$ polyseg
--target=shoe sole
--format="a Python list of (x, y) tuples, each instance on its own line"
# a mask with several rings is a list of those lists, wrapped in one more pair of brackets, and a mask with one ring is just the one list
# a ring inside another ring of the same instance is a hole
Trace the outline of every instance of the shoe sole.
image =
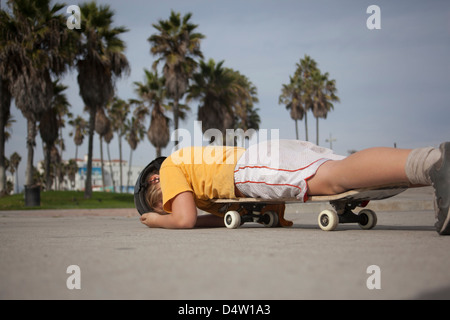
[(449, 206), (450, 199), (450, 141), (445, 143), (441, 144), (440, 149), (442, 153), (441, 159), (434, 165), (430, 171), (430, 175), (435, 191), (435, 206), (437, 222), (435, 223), (436, 231), (441, 235), (450, 235), (450, 204)]

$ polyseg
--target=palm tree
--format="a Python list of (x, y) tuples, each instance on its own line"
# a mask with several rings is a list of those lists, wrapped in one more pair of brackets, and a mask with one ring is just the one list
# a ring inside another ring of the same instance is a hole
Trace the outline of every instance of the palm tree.
[[(68, 107), (70, 105), (63, 91), (67, 89), (67, 86), (59, 84), (58, 80), (53, 82), (53, 87), (54, 93), (51, 102), (50, 109), (41, 116), (39, 127), (39, 131), (42, 139), (45, 144), (45, 173), (46, 189), (50, 190), (51, 185), (50, 172), (50, 163), (51, 165), (50, 153), (54, 147), (60, 133), (61, 126), (64, 124), (63, 115), (67, 113)], [(53, 164), (57, 173), (61, 170), (61, 162), (53, 162)], [(61, 148), (59, 156), (61, 157), (62, 150)], [(56, 189), (57, 182), (54, 187)]]
[(75, 185), (75, 179), (77, 170), (78, 172), (78, 167), (76, 161), (76, 159), (70, 159), (67, 164), (67, 174), (71, 185), (71, 189), (73, 190)]
[(82, 27), (79, 42), (79, 58), (77, 62), (78, 76), (77, 78), (80, 89), (80, 94), (85, 104), (89, 111), (89, 132), (87, 174), (85, 189), (85, 198), (91, 198), (92, 194), (92, 168), (93, 138), (95, 127), (95, 119), (98, 110), (104, 108), (114, 95), (114, 80), (129, 71), (129, 64), (124, 54), (125, 46), (124, 42), (118, 36), (128, 30), (124, 27), (112, 27), (114, 12), (110, 10), (110, 6), (97, 6), (96, 2), (91, 2), (80, 5)]
[(120, 168), (119, 175), (120, 184), (119, 189), (122, 193), (123, 180), (122, 161), (122, 138), (126, 133), (126, 120), (130, 111), (130, 103), (127, 102), (119, 98), (115, 97), (110, 105), (107, 106), (108, 117), (111, 121), (112, 128), (113, 132), (117, 132), (118, 137), (119, 155)]
[(233, 86), (236, 92), (235, 101), (233, 105), (234, 121), (234, 129), (242, 129), (245, 133), (245, 139), (249, 139), (253, 132), (248, 129), (259, 130), (260, 118), (258, 114), (259, 109), (254, 107), (255, 103), (259, 102), (257, 95), (257, 89), (247, 77), (232, 69), (228, 69), (235, 79), (235, 85)]
[(126, 137), (129, 144), (130, 148), (129, 167), (127, 175), (127, 185), (126, 190), (128, 191), (130, 184), (131, 171), (132, 161), (132, 155), (134, 150), (136, 149), (139, 142), (142, 141), (145, 133), (145, 128), (139, 119), (132, 117), (131, 119), (127, 119), (127, 123), (126, 124), (127, 128), (127, 132)]
[(164, 62), (163, 71), (163, 75), (165, 79), (165, 86), (169, 97), (173, 99), (173, 106), (175, 137), (175, 146), (178, 146), (178, 135), (177, 131), (179, 122), (179, 102), (187, 91), (190, 79), (197, 66), (196, 58), (204, 58), (200, 48), (200, 42), (205, 36), (194, 31), (199, 26), (189, 22), (193, 14), (188, 13), (181, 18), (180, 13), (176, 13), (173, 10), (168, 20), (160, 20), (152, 26), (159, 32), (147, 38), (151, 45), (151, 53), (159, 58), (154, 62), (153, 67), (154, 71), (160, 62)]
[[(53, 180), (55, 181), (55, 191), (57, 188), (57, 184), (58, 186), (63, 182), (65, 171), (64, 172), (65, 167), (63, 163), (62, 165), (62, 158), (58, 149), (54, 143), (51, 147), (50, 154), (50, 160), (51, 164), (50, 168), (54, 169), (53, 170), (49, 170), (50, 174), (49, 177), (50, 179), (49, 188), (45, 190), (50, 190)], [(45, 177), (44, 175), (44, 180), (47, 186), (48, 181), (47, 180), (47, 173)]]
[(163, 104), (166, 97), (165, 85), (165, 79), (162, 77), (158, 77), (158, 73), (156, 71), (153, 73), (145, 69), (144, 68), (145, 78), (145, 83), (135, 82), (136, 89), (135, 90), (139, 97), (150, 105), (148, 107), (142, 104), (135, 110), (135, 116), (139, 123), (142, 123), (151, 110), (151, 116), (150, 125), (147, 134), (149, 140), (156, 149), (156, 156), (160, 157), (162, 148), (166, 147), (170, 139), (169, 122), (169, 118), (166, 117), (164, 113), (166, 106)]
[(103, 138), (110, 130), (111, 125), (111, 121), (108, 118), (105, 113), (105, 111), (102, 107), (102, 109), (98, 109), (96, 117), (95, 126), (95, 131), (98, 133), (99, 137), (100, 154), (101, 158), (101, 162), (102, 182), (102, 187), (104, 191), (104, 189), (106, 185), (105, 182), (104, 159), (103, 154)]
[(50, 108), (50, 102), (53, 95), (52, 76), (58, 76), (65, 72), (73, 57), (70, 52), (71, 46), (67, 43), (71, 38), (65, 26), (65, 16), (56, 13), (65, 6), (57, 3), (50, 7), (50, 0), (33, 1), (29, 0), (8, 1), (9, 11), (0, 10), (0, 61), (0, 74), (9, 81), (9, 89), (15, 100), (16, 106), (20, 109), (27, 120), (27, 162), (25, 187), (31, 187), (33, 183), (33, 159), (35, 143), (35, 138), (37, 133), (36, 124), (39, 120), (41, 115)]
[(306, 113), (304, 106), (301, 90), (300, 89), (301, 85), (297, 83), (302, 81), (300, 80), (302, 79), (291, 77), (289, 84), (282, 84), (282, 92), (279, 98), (279, 104), (284, 104), (289, 111), (290, 109), (290, 114), (291, 118), (295, 121), (295, 125), (296, 139), (299, 140), (298, 121), (303, 119)]
[(313, 97), (312, 110), (313, 114), (316, 119), (316, 144), (319, 145), (319, 118), (326, 119), (328, 112), (334, 108), (333, 102), (339, 102), (339, 97), (335, 96), (337, 92), (335, 80), (328, 80), (329, 75), (328, 72), (321, 74), (319, 70), (316, 70), (313, 74)]
[(69, 132), (69, 136), (73, 136), (74, 142), (76, 147), (75, 152), (75, 161), (77, 160), (78, 154), (78, 148), (83, 142), (84, 138), (87, 133), (87, 123), (82, 116), (78, 116), (74, 119), (69, 121), (69, 124), (73, 127), (73, 131)]
[(5, 156), (5, 148), (6, 134), (5, 129), (10, 113), (11, 95), (9, 91), (8, 84), (9, 83), (0, 76), (0, 195), (4, 193), (6, 186), (6, 175), (5, 171), (6, 171), (4, 160)]
[(109, 145), (112, 140), (114, 136), (112, 127), (112, 123), (110, 121), (110, 127), (109, 125), (108, 130), (103, 137), (107, 145), (107, 152), (109, 164), (111, 180), (113, 189), (111, 190), (114, 192), (116, 191), (113, 171), (111, 158)]
[[(65, 147), (63, 135), (63, 128), (65, 128), (66, 121), (66, 117), (71, 121), (73, 117), (73, 113), (69, 112), (70, 104), (65, 93), (63, 93), (68, 87), (62, 84), (57, 80), (54, 84), (54, 96), (52, 102), (53, 107), (55, 108), (57, 121), (57, 126), (59, 131), (57, 140), (55, 142), (56, 145), (59, 146), (59, 152), (62, 159), (63, 157), (63, 152), (65, 151)], [(57, 163), (58, 167), (62, 166), (62, 163)], [(59, 184), (58, 187), (59, 190)]]
[(56, 113), (55, 108), (52, 108), (46, 112), (42, 115), (41, 120), (39, 127), (40, 134), (42, 139), (45, 144), (45, 158), (44, 162), (45, 172), (46, 190), (50, 190), (52, 185), (51, 172), (50, 167), (52, 162), (54, 167), (58, 162), (51, 161), (51, 153), (55, 142), (58, 136), (58, 131)]
[(296, 64), (297, 69), (294, 75), (294, 81), (300, 90), (300, 94), (302, 97), (304, 111), (305, 123), (305, 127), (306, 141), (309, 141), (308, 132), (308, 121), (307, 115), (308, 111), (312, 109), (313, 80), (312, 77), (313, 73), (317, 70), (317, 64), (315, 60), (310, 58), (310, 56), (306, 55), (301, 59), (299, 63)]
[[(226, 133), (226, 129), (230, 129), (241, 128), (246, 130), (252, 126), (256, 130), (259, 126), (259, 118), (254, 108), (253, 110), (254, 103), (258, 101), (256, 95), (256, 88), (247, 78), (236, 71), (228, 68), (223, 67), (224, 60), (216, 64), (211, 58), (208, 62), (200, 61), (199, 66), (199, 71), (193, 75), (193, 81), (188, 93), (187, 100), (195, 99), (200, 102), (198, 109), (198, 120), (202, 122), (202, 132), (205, 133), (210, 129), (218, 129), (222, 134), (222, 140)], [(248, 121), (251, 116), (253, 123)]]
[(209, 59), (208, 62), (200, 61), (199, 66), (199, 71), (193, 75), (193, 82), (189, 89), (187, 99), (188, 103), (192, 99), (199, 100), (198, 113), (198, 120), (202, 122), (202, 132), (204, 133), (209, 129), (218, 129), (224, 136), (226, 128), (234, 128), (234, 117), (232, 108), (235, 94), (232, 88), (234, 78), (231, 72), (229, 72), (223, 66), (224, 61), (220, 61), (217, 65), (213, 59)]
[(21, 160), (21, 156), (16, 152), (14, 152), (10, 157), (10, 166), (9, 168), (12, 175), (14, 175), (14, 173), (16, 173), (15, 177), (14, 188), (14, 193), (18, 193), (18, 170), (17, 170)]

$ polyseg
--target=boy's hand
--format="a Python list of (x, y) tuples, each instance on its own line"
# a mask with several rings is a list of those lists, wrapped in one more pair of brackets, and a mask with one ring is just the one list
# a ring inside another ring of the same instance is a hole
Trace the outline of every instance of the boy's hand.
[(159, 218), (166, 216), (155, 212), (147, 212), (149, 213), (145, 213), (140, 216), (140, 221), (145, 225), (146, 225), (151, 228), (158, 227), (160, 227), (158, 221), (162, 219)]
[(186, 229), (195, 227), (197, 218), (197, 212), (192, 192), (188, 191), (189, 192), (183, 192), (179, 194), (172, 199), (172, 208), (173, 212), (170, 214), (159, 214), (155, 212), (149, 212), (142, 215), (141, 214), (140, 221), (149, 227), (154, 228)]
[(149, 213), (145, 213), (141, 215), (140, 218), (141, 223), (143, 223), (143, 224), (148, 226), (149, 228), (150, 226), (150, 215)]

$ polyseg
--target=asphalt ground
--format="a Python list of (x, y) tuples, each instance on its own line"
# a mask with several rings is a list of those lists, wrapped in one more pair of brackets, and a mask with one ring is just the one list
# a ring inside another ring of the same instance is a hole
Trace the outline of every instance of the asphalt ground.
[[(140, 299), (209, 300), (248, 299), (252, 300), (333, 299), (450, 299), (450, 236), (439, 236), (434, 229), (434, 215), (431, 189), (412, 189), (394, 198), (368, 204), (378, 213), (378, 224), (373, 230), (361, 230), (358, 225), (342, 224), (333, 232), (322, 231), (317, 224), (318, 210), (327, 205), (300, 204), (288, 205), (286, 217), (294, 221), (292, 228), (266, 228), (257, 224), (247, 224), (233, 231), (225, 228), (182, 230), (151, 229), (141, 224), (137, 212), (129, 209), (99, 210), (0, 211), (0, 299)], [(80, 288), (68, 289), (73, 284), (80, 284)], [(67, 268), (74, 265), (80, 268), (75, 271)]]

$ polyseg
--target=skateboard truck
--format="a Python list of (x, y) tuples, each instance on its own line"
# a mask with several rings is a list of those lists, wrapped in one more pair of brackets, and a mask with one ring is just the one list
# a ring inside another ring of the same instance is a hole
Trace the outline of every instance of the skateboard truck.
[(341, 201), (337, 200), (335, 201), (329, 201), (334, 210), (325, 210), (320, 213), (318, 218), (318, 222), (321, 229), (326, 231), (330, 231), (335, 229), (339, 223), (358, 223), (362, 229), (371, 229), (376, 226), (377, 221), (377, 217), (374, 211), (369, 209), (365, 209), (361, 210), (357, 215), (352, 211), (357, 207), (364, 207), (367, 205), (367, 201), (350, 202), (346, 201)]
[(274, 227), (278, 225), (279, 219), (278, 214), (273, 211), (268, 211), (261, 213), (264, 208), (267, 204), (257, 203), (246, 203), (248, 204), (243, 204), (239, 207), (238, 211), (228, 211), (230, 206), (228, 205), (223, 206), (218, 212), (226, 212), (224, 219), (225, 224), (227, 228), (231, 228), (233, 229), (238, 227), (242, 224), (246, 222), (253, 222), (260, 223), (267, 227)]

